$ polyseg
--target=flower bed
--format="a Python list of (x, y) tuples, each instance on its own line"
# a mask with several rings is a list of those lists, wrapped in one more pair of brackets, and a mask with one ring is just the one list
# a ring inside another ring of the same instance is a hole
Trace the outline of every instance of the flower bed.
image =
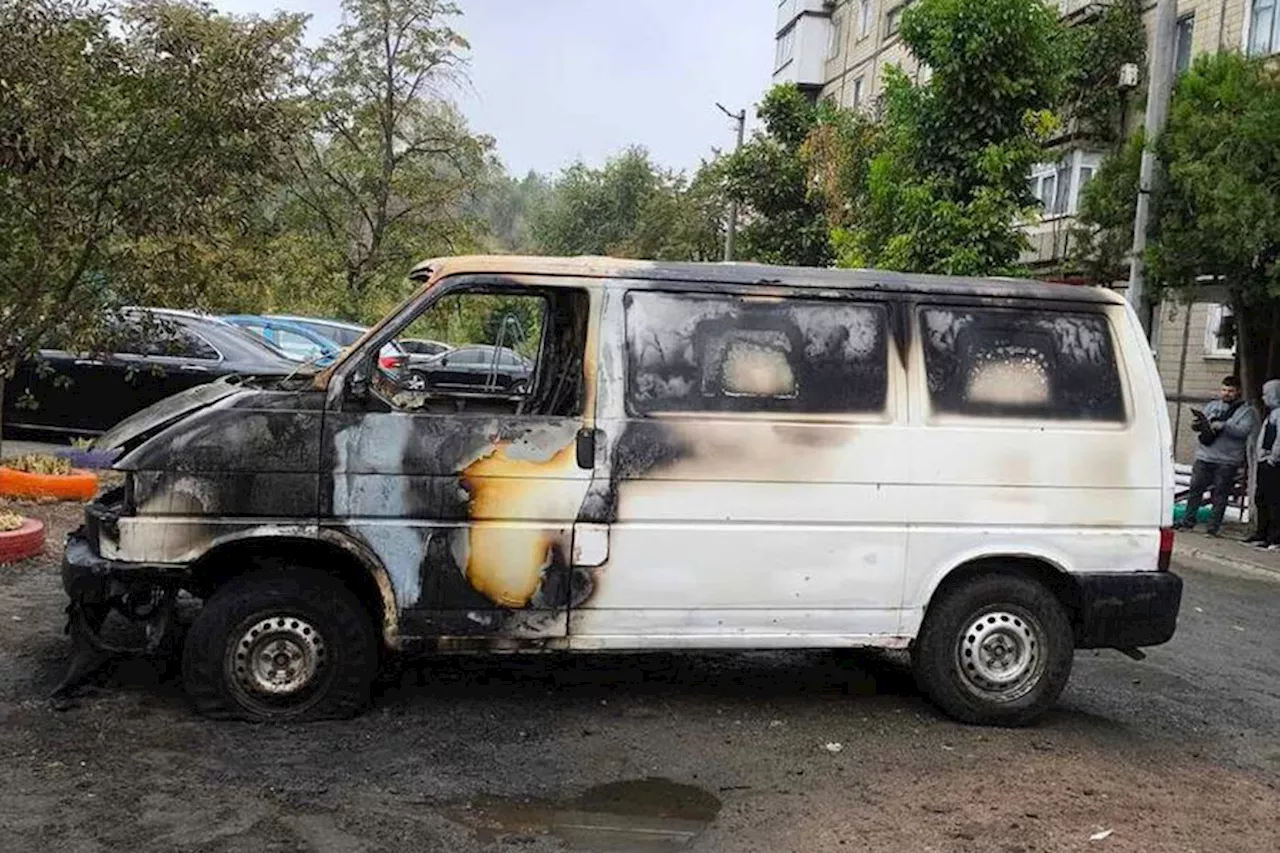
[(98, 487), (98, 476), (91, 472), (73, 468), (68, 460), (57, 457), (32, 455), (4, 461), (0, 466), (0, 496), (36, 499), (73, 500), (87, 501), (94, 497)]

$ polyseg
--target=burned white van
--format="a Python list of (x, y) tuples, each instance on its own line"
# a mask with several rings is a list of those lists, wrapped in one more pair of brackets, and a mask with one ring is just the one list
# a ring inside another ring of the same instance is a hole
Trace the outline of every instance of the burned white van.
[[(253, 719), (312, 718), (352, 713), (365, 704), (381, 651), (475, 652), (876, 647), (909, 651), (920, 686), (943, 710), (962, 720), (1016, 725), (1053, 704), (1068, 678), (1075, 648), (1135, 649), (1168, 641), (1175, 628), (1182, 583), (1171, 572), (1172, 438), (1156, 369), (1133, 313), (1110, 291), (1020, 281), (943, 278), (877, 272), (571, 259), (480, 257), (432, 261), (414, 270), (417, 293), (324, 371), (283, 381), (222, 381), (181, 394), (121, 424), (99, 442), (118, 451), (125, 484), (87, 507), (85, 526), (68, 541), (64, 571), (75, 639), (89, 648), (108, 647), (99, 630), (111, 610), (146, 623), (146, 651), (172, 646), (174, 602), (183, 591), (204, 602), (181, 643), (185, 684), (198, 710)], [(399, 337), (444, 341), (453, 348), (393, 373), (379, 363), (379, 349)], [(500, 381), (504, 360), (522, 365), (521, 381)]]

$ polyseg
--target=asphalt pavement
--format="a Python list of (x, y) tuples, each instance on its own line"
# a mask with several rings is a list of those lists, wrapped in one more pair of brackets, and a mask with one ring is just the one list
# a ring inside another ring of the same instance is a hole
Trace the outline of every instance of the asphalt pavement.
[[(741, 851), (1267, 851), (1280, 850), (1280, 582), (1226, 574), (1218, 564), (1179, 562), (1187, 594), (1177, 636), (1139, 663), (1112, 651), (1079, 653), (1069, 689), (1039, 724), (1018, 731), (961, 726), (941, 716), (919, 695), (904, 668), (880, 656), (818, 652), (502, 657), (416, 661), (397, 668), (381, 681), (372, 709), (355, 720), (306, 725), (261, 726), (205, 721), (190, 713), (169, 665), (122, 660), (61, 711), (45, 700), (67, 658), (54, 552), (45, 558), (0, 571), (0, 850), (102, 853), (316, 851)], [(78, 516), (77, 508), (30, 507), (49, 522), (53, 542)]]

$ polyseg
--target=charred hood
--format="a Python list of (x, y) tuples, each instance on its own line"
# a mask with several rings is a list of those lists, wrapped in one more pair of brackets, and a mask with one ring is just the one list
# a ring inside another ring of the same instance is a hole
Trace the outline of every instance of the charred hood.
[(301, 414), (304, 422), (318, 421), (324, 393), (309, 390), (277, 391), (278, 382), (249, 380), (230, 377), (178, 393), (125, 419), (94, 442), (93, 449), (115, 454), (118, 467), (168, 469), (194, 463), (195, 459), (181, 457), (183, 447), (190, 451), (200, 446), (205, 457), (217, 446), (220, 459), (207, 458), (198, 464), (227, 464), (253, 450), (245, 447), (243, 431), (265, 419), (276, 425), (287, 423), (296, 427)]

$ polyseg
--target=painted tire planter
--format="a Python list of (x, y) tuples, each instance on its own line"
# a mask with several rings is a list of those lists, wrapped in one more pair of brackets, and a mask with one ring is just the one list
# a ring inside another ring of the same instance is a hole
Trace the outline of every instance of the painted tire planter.
[(27, 518), (19, 529), (0, 533), (0, 565), (17, 562), (39, 554), (43, 551), (45, 540), (45, 529), (43, 523), (34, 519)]
[(91, 500), (96, 494), (98, 486), (98, 476), (91, 472), (77, 469), (66, 475), (48, 475), (23, 472), (10, 468), (0, 467), (0, 495), (9, 497), (85, 501)]

